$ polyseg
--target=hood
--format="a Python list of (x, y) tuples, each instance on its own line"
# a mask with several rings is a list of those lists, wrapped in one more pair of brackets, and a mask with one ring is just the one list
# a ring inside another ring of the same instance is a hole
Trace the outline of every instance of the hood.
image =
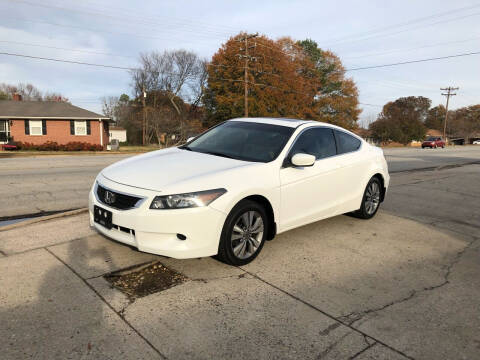
[(217, 173), (251, 164), (252, 163), (248, 162), (206, 154), (175, 148), (169, 148), (132, 157), (118, 162), (104, 169), (101, 174), (108, 179), (121, 184), (156, 191), (161, 191), (167, 187), (194, 178), (198, 178), (204, 176), (213, 176)]

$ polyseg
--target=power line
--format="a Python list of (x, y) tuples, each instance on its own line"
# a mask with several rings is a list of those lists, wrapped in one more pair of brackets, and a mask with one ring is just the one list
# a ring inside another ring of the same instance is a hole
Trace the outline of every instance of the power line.
[(388, 67), (408, 64), (424, 62), (439, 60), (452, 58), (468, 56), (480, 54), (480, 51), (478, 52), (463, 53), (461, 54), (451, 55), (447, 56), (430, 58), (415, 60), (400, 62), (387, 64), (370, 66), (360, 67), (348, 69), (345, 70), (346, 72), (353, 71), (363, 70), (377, 68)]
[(121, 55), (102, 52), (93, 51), (76, 49), (59, 47), (52, 46), (46, 45), (36, 44), (21, 42), (6, 40), (0, 40), (0, 43), (6, 43), (20, 45), (37, 47), (51, 49), (63, 50), (68, 51), (84, 53), (91, 54), (95, 54), (111, 56), (115, 57), (136, 58), (133, 56)]
[(440, 46), (443, 45), (456, 44), (463, 43), (475, 40), (479, 40), (480, 36), (475, 37), (463, 40), (457, 40), (451, 41), (432, 44), (417, 47), (407, 48), (396, 49), (392, 49), (388, 51), (377, 52), (370, 52), (365, 55), (349, 57), (344, 57), (343, 60), (350, 60), (363, 58), (375, 56), (380, 56), (387, 55), (398, 52), (411, 51), (427, 48)]
[(330, 40), (335, 42), (347, 39), (357, 38), (363, 36), (373, 34), (387, 30), (405, 26), (417, 23), (424, 21), (449, 15), (460, 12), (465, 10), (469, 10), (480, 6), (480, 3), (475, 5), (469, 6), (450, 10), (448, 11), (414, 19), (404, 22), (391, 25), (385, 27), (377, 28), (363, 32), (348, 35)]
[(85, 62), (76, 61), (60, 59), (34, 56), (27, 55), (21, 54), (10, 53), (4, 52), (0, 52), (0, 55), (12, 56), (19, 57), (35, 59), (42, 60), (58, 62), (74, 64), (92, 66), (105, 68), (109, 68), (127, 70), (135, 70), (135, 68), (117, 66), (104, 64), (89, 63)]
[[(394, 63), (378, 65), (362, 67), (348, 69), (344, 70), (345, 72), (362, 70), (378, 68), (395, 66), (416, 63), (432, 61), (460, 57), (462, 57), (480, 54), (480, 50), (479, 52), (474, 52), (438, 57), (415, 60)], [(125, 67), (112, 65), (91, 63), (68, 60), (27, 55), (14, 53), (0, 52), (0, 55), (12, 56), (28, 58), (51, 61), (68, 63), (84, 65), (100, 67), (109, 68), (121, 69), (126, 70), (136, 70), (132, 67)], [(213, 66), (219, 66), (221, 65), (211, 64)]]
[(445, 23), (480, 15), (480, 11), (479, 13), (470, 14), (450, 19), (447, 19), (427, 24), (418, 25), (418, 26), (397, 31), (392, 33), (380, 34), (364, 37), (356, 38), (346, 41), (339, 41), (325, 44), (324, 47), (329, 47), (333, 45), (349, 43), (353, 42), (364, 41), (384, 37), (388, 37), (402, 33), (407, 32), (421, 28)]
[[(27, 22), (35, 23), (54, 26), (59, 27), (77, 29), (98, 33), (102, 33), (114, 35), (129, 36), (133, 37), (149, 39), (166, 40), (171, 40), (176, 37), (174, 35), (158, 36), (147, 35), (142, 33), (142, 34), (127, 32), (110, 31), (97, 28), (88, 27), (57, 23), (45, 21), (28, 19), (15, 17), (8, 17), (7, 21), (8, 20), (13, 20)], [(199, 41), (212, 41), (212, 37), (203, 36), (197, 39), (192, 39), (191, 41), (182, 39), (183, 43), (196, 43)], [(217, 38), (219, 39), (224, 40), (224, 38)], [(175, 38), (180, 39), (179, 36)]]
[[(126, 16), (117, 16), (111, 15), (111, 12), (106, 13), (104, 12), (93, 11), (89, 9), (85, 10), (52, 5), (48, 4), (35, 3), (27, 1), (21, 0), (5, 0), (8, 1), (26, 4), (26, 5), (39, 7), (50, 8), (66, 12), (71, 12), (78, 13), (91, 16), (100, 16), (111, 20), (125, 22), (125, 20), (132, 21), (132, 16), (124, 17)], [(226, 32), (222, 32), (200, 28), (192, 28), (191, 23), (185, 23), (183, 31), (191, 33), (198, 35), (221, 35), (222, 37), (226, 36)], [(136, 25), (151, 27), (152, 25), (156, 25), (161, 24), (156, 21), (145, 21), (145, 18), (134, 19)], [(173, 29), (171, 25), (166, 27), (164, 27), (162, 31), (173, 32), (178, 32), (178, 29)]]

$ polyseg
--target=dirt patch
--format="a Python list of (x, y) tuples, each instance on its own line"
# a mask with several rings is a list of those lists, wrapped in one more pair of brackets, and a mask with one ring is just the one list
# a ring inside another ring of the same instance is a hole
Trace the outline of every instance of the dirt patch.
[(187, 279), (185, 276), (166, 267), (159, 263), (155, 263), (153, 264), (134, 269), (127, 272), (123, 271), (109, 274), (104, 276), (106, 280), (112, 284), (116, 288), (125, 293), (130, 299), (134, 299), (155, 293), (177, 285), (186, 281)]

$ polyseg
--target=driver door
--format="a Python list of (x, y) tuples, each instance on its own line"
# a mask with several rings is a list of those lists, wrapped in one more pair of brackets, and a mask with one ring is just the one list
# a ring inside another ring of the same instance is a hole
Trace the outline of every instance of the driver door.
[[(337, 186), (339, 163), (338, 164), (336, 145), (333, 130), (327, 127), (313, 127), (305, 130), (298, 135), (280, 171), (281, 203), (279, 231), (283, 231), (328, 217), (335, 215), (340, 190)], [(310, 167), (296, 167), (291, 164), (290, 158), (297, 153), (306, 153), (317, 157), (314, 165)]]

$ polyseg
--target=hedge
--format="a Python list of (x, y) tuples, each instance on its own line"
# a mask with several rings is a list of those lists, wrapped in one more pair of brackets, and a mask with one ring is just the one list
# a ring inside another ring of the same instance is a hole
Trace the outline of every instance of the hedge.
[(85, 142), (70, 142), (66, 144), (59, 144), (53, 141), (48, 141), (42, 144), (34, 144), (26, 142), (17, 142), (16, 144), (19, 149), (24, 150), (52, 151), (103, 151), (103, 146), (96, 144), (92, 144)]

